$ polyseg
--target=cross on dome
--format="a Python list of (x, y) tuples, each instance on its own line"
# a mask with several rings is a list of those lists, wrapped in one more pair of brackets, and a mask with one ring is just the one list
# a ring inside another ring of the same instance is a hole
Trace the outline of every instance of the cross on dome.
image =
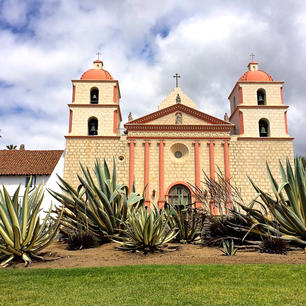
[(103, 55), (99, 52), (96, 53), (96, 54), (98, 58), (97, 60), (100, 60), (100, 55)]
[(254, 60), (255, 54), (252, 53), (249, 55), (251, 58), (252, 63)]

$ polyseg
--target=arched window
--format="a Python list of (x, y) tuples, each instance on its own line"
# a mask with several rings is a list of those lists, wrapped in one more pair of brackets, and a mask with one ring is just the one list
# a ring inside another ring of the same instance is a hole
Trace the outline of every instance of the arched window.
[(99, 92), (98, 88), (94, 87), (95, 88), (91, 88), (90, 93), (90, 103), (93, 104), (98, 104), (99, 98)]
[(269, 137), (270, 135), (270, 130), (269, 121), (266, 119), (260, 119), (259, 122), (259, 136), (262, 137)]
[(90, 117), (92, 118), (89, 118), (88, 123), (88, 135), (92, 136), (97, 135), (98, 135), (98, 119), (94, 117)]
[(191, 194), (189, 189), (185, 186), (181, 184), (176, 184), (178, 185), (174, 185), (169, 191), (168, 196), (168, 201), (169, 203), (174, 205), (189, 204), (191, 203)]
[(257, 104), (260, 105), (266, 105), (266, 94), (264, 89), (258, 89), (257, 92)]

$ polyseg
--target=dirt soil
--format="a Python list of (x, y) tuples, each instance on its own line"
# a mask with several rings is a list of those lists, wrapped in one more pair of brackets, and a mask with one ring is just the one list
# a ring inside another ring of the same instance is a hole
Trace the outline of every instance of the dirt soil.
[[(114, 243), (105, 244), (97, 248), (73, 251), (66, 250), (66, 245), (56, 242), (45, 249), (45, 258), (51, 259), (57, 257), (61, 258), (53, 261), (37, 262), (32, 263), (28, 268), (62, 268), (85, 267), (111, 266), (130, 265), (157, 264), (270, 264), (274, 263), (293, 264), (306, 264), (306, 255), (302, 250), (296, 251), (290, 251), (287, 255), (265, 254), (254, 251), (239, 250), (236, 255), (231, 257), (222, 255), (221, 251), (216, 248), (204, 247), (199, 245), (181, 244), (170, 244), (171, 247), (178, 246), (178, 250), (166, 251), (145, 255), (142, 253), (133, 253), (116, 250)], [(21, 268), (24, 264), (20, 263), (16, 265)]]

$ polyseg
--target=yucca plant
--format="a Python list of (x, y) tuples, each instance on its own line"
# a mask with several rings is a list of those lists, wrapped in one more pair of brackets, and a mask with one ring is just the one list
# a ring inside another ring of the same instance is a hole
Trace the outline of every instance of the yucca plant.
[(117, 184), (116, 173), (116, 165), (113, 161), (113, 171), (111, 175), (105, 159), (103, 164), (97, 159), (94, 166), (94, 178), (89, 169), (84, 167), (82, 164), (80, 165), (83, 176), (77, 175), (80, 184), (77, 189), (74, 188), (62, 178), (58, 176), (60, 182), (59, 185), (62, 190), (62, 194), (51, 190), (48, 191), (63, 205), (63, 218), (61, 230), (68, 235), (77, 231), (87, 232), (97, 237), (101, 243), (106, 241), (110, 241), (112, 235), (117, 234), (122, 228), (127, 216), (128, 210), (130, 206), (137, 205), (143, 201), (143, 197), (133, 192), (129, 193), (128, 188), (122, 184)]
[(156, 205), (152, 204), (150, 207), (140, 206), (136, 209), (130, 209), (126, 222), (124, 222), (125, 228), (122, 232), (122, 237), (116, 237), (112, 240), (120, 244), (119, 249), (129, 251), (143, 251), (144, 253), (153, 252), (161, 249), (166, 246), (166, 244), (174, 239), (177, 234), (174, 229), (168, 227), (169, 216), (167, 214), (163, 209), (159, 209)]
[(222, 252), (224, 256), (234, 256), (236, 253), (238, 249), (236, 248), (235, 247), (234, 242), (231, 238), (231, 240), (223, 240), (222, 246), (223, 246), (222, 250), (220, 247), (220, 251)]
[[(267, 167), (268, 175), (273, 189), (274, 197), (263, 191), (250, 179), (253, 186), (257, 193), (256, 199), (252, 202), (250, 206), (246, 206), (240, 203), (240, 205), (246, 213), (242, 216), (250, 225), (249, 232), (251, 231), (264, 236), (270, 235), (305, 246), (306, 246), (306, 172), (300, 157), (295, 160), (295, 166), (293, 170), (288, 158), (286, 161), (286, 170), (280, 161), (279, 165), (282, 181), (280, 185), (275, 180), (267, 163)], [(261, 205), (261, 209), (256, 208), (255, 204)], [(258, 198), (262, 199), (259, 202)]]
[(18, 258), (24, 261), (26, 266), (30, 263), (32, 259), (44, 259), (37, 254), (51, 243), (58, 231), (60, 224), (60, 214), (55, 222), (50, 216), (52, 208), (52, 206), (46, 215), (42, 223), (40, 222), (39, 213), (43, 199), (43, 184), (40, 185), (30, 192), (31, 181), (25, 190), (22, 200), (19, 200), (20, 185), (17, 189), (12, 198), (8, 193), (5, 187), (3, 186), (3, 191), (0, 190), (0, 256), (1, 266), (7, 266), (14, 258)]
[(165, 206), (165, 210), (169, 218), (169, 227), (177, 232), (177, 236), (175, 237), (175, 241), (183, 243), (190, 243), (196, 240), (200, 235), (203, 225), (205, 218), (205, 214), (201, 214), (197, 209), (192, 207), (186, 203), (176, 204), (178, 205), (166, 203)]

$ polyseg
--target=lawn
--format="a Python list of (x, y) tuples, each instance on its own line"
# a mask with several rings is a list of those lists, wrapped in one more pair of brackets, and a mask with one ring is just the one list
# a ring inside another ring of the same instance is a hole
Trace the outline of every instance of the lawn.
[(168, 306), (183, 305), (222, 305), (249, 306), (256, 305), (265, 306), (306, 305), (306, 265), (280, 265), (154, 265), (67, 269), (39, 269), (35, 270), (13, 269), (0, 270), (0, 306), (38, 305), (67, 306), (73, 305), (88, 306), (101, 305), (105, 306), (128, 305), (138, 306), (149, 305)]

